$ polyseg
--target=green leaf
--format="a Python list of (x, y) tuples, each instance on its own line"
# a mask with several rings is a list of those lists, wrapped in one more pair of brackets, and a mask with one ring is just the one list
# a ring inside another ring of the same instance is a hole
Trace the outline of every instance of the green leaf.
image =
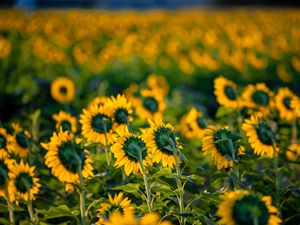
[(61, 205), (57, 207), (50, 207), (49, 210), (39, 210), (39, 214), (43, 214), (46, 220), (47, 219), (52, 219), (62, 217), (76, 217), (78, 214), (78, 210), (71, 211), (69, 207), (66, 205)]
[(169, 178), (173, 178), (173, 176), (172, 172), (170, 168), (165, 168), (161, 170), (160, 170), (151, 176), (154, 180), (155, 179), (163, 176), (164, 177)]
[(138, 183), (128, 183), (128, 184), (115, 187), (116, 188), (112, 188), (112, 190), (119, 190), (129, 193), (139, 193), (139, 188), (140, 184)]
[(202, 185), (205, 181), (205, 178), (197, 175), (192, 175), (188, 176), (190, 179), (200, 182)]

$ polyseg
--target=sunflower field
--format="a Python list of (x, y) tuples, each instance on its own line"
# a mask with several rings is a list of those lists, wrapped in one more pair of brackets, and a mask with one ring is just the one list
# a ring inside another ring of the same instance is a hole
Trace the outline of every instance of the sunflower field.
[(300, 141), (299, 137), (300, 95), (300, 11), (291, 9), (253, 9), (249, 10), (237, 9), (205, 9), (169, 11), (97, 11), (76, 9), (67, 11), (34, 11), (0, 10), (0, 224), (41, 225), (51, 224), (112, 225), (300, 225)]

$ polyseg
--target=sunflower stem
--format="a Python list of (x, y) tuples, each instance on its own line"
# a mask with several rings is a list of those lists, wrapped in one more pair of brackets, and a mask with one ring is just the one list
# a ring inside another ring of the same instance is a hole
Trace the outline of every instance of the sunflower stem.
[(292, 126), (292, 133), (291, 144), (296, 144), (297, 142), (297, 119), (296, 117), (293, 121)]
[(258, 218), (257, 216), (254, 216), (253, 221), (253, 225), (259, 225)]
[(107, 164), (108, 167), (110, 167), (111, 158), (110, 151), (108, 143), (107, 130), (105, 125), (104, 131), (105, 129), (105, 152)]
[(13, 225), (15, 224), (15, 219), (14, 214), (13, 205), (10, 199), (8, 184), (7, 179), (6, 180), (6, 186), (5, 191), (7, 204), (8, 208), (9, 216), (10, 223)]
[(275, 202), (278, 207), (279, 205), (279, 193), (280, 195), (279, 190), (280, 192), (279, 187), (279, 173), (278, 168), (279, 170), (278, 161), (278, 152), (275, 145), (275, 141), (273, 137), (272, 139), (272, 145), (274, 153), (273, 162), (274, 166), (275, 178)]
[(140, 150), (139, 152), (138, 150), (139, 162), (143, 175), (144, 183), (146, 191), (146, 195), (147, 199), (146, 197), (148, 209), (149, 212), (153, 211), (152, 210), (152, 203), (151, 205), (152, 199), (151, 200), (152, 196), (151, 191), (149, 184), (147, 175), (146, 170), (143, 164), (142, 154)]
[(243, 119), (243, 117), (240, 109), (237, 109), (237, 116), (238, 114), (237, 120), (238, 130), (240, 130), (242, 125)]
[(36, 222), (33, 210), (32, 201), (30, 197), (30, 191), (28, 191), (28, 196), (27, 207), (30, 218), (32, 224), (35, 225), (36, 223)]
[(230, 147), (231, 154), (233, 161), (233, 167), (234, 173), (236, 177), (237, 178), (233, 180), (234, 190), (236, 190), (240, 188), (240, 176), (238, 168), (236, 162), (235, 154), (232, 140), (230, 139), (228, 139), (229, 149)]

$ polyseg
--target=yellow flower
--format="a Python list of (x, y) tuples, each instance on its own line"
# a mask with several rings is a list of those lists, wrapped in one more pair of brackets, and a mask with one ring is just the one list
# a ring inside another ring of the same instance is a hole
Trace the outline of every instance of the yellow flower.
[(164, 221), (160, 222), (161, 218), (160, 218), (159, 214), (155, 213), (148, 213), (143, 216), (142, 217), (139, 222), (139, 225), (172, 225), (172, 223), (168, 221)]
[(30, 167), (28, 163), (23, 163), (25, 162), (21, 161), (20, 164), (14, 163), (11, 168), (9, 172), (9, 179), (13, 182), (13, 186), (14, 192), (16, 196), (16, 199), (23, 199), (28, 202), (29, 198), (33, 201), (35, 199), (35, 195), (38, 193), (41, 186), (38, 182), (39, 182), (39, 178), (36, 178), (34, 174), (35, 168), (35, 166)]
[(61, 181), (61, 182), (66, 184), (66, 190), (73, 190), (73, 183), (80, 183), (78, 171), (81, 167), (81, 173), (84, 178), (93, 177), (93, 172), (92, 159), (90, 155), (88, 150), (82, 148), (80, 144), (81, 140), (74, 138), (74, 134), (67, 131), (63, 131), (61, 128), (58, 134), (54, 132), (51, 138), (49, 143), (41, 143), (42, 147), (48, 150), (45, 157), (45, 164), (51, 169), (51, 173)]
[(57, 114), (55, 114), (52, 116), (53, 118), (56, 122), (56, 126), (55, 127), (59, 132), (60, 126), (64, 132), (65, 131), (67, 130), (71, 132), (76, 133), (77, 129), (77, 121), (76, 117), (74, 117), (68, 113), (63, 111), (61, 111)]
[(80, 115), (80, 122), (82, 125), (82, 133), (85, 138), (89, 141), (104, 144), (102, 145), (111, 144), (113, 141), (113, 130), (112, 111), (111, 107), (110, 107), (106, 104), (102, 105), (104, 106), (100, 106), (94, 105), (87, 109), (83, 109), (83, 114)]
[(0, 150), (2, 150), (8, 152), (7, 146), (8, 148), (8, 143), (10, 135), (7, 132), (5, 128), (0, 128)]
[(262, 225), (277, 225), (281, 224), (281, 220), (278, 216), (279, 212), (277, 208), (272, 205), (272, 200), (270, 196), (264, 196), (262, 197), (258, 195), (250, 193), (249, 191), (243, 190), (237, 190), (224, 193), (222, 197), (222, 201), (219, 206), (216, 215), (220, 217), (220, 219), (218, 222), (219, 225), (238, 225), (255, 224), (254, 222), (257, 218), (257, 224)]
[(240, 106), (240, 102), (237, 89), (237, 85), (228, 79), (222, 76), (218, 76), (214, 81), (214, 93), (216, 97), (219, 104), (226, 107), (231, 108), (239, 108)]
[(23, 158), (27, 157), (27, 156), (29, 152), (29, 140), (31, 137), (30, 133), (26, 130), (23, 130), (20, 126), (19, 124), (15, 123), (12, 124), (13, 131), (13, 135), (9, 136), (8, 137), (8, 144), (7, 148), (9, 152), (18, 155)]
[(97, 107), (102, 106), (107, 102), (108, 98), (103, 96), (98, 96), (91, 100), (89, 104), (88, 104), (87, 108), (90, 108), (95, 105), (99, 106)]
[(102, 202), (101, 207), (98, 211), (100, 215), (100, 217), (96, 224), (97, 225), (102, 225), (105, 220), (105, 219), (109, 217), (111, 213), (118, 211), (119, 212), (122, 214), (132, 214), (134, 210), (134, 208), (135, 207), (131, 206), (131, 200), (130, 200), (126, 197), (127, 198), (123, 198), (123, 194), (121, 191), (119, 194), (115, 194), (113, 198), (110, 194), (108, 195), (109, 199), (109, 203), (103, 203)]
[(148, 76), (146, 82), (147, 85), (151, 90), (160, 92), (163, 96), (167, 95), (169, 90), (169, 85), (167, 80), (164, 76), (152, 74)]
[(286, 156), (289, 160), (294, 161), (295, 161), (299, 158), (300, 154), (300, 145), (298, 144), (292, 144), (291, 147), (290, 145), (286, 151)]
[(137, 105), (136, 106), (136, 112), (137, 114), (140, 118), (153, 120), (158, 117), (162, 117), (162, 115), (166, 107), (164, 100), (164, 96), (158, 92), (144, 89), (145, 90), (141, 90), (141, 96)]
[(50, 93), (51, 91), (51, 96), (57, 101), (61, 103), (66, 103), (70, 102), (74, 99), (75, 93), (75, 89), (74, 82), (70, 79), (66, 77), (60, 77), (56, 79), (51, 83)]
[(114, 166), (117, 168), (124, 166), (125, 175), (129, 176), (131, 173), (136, 174), (142, 171), (139, 160), (142, 160), (142, 162), (145, 167), (149, 165), (150, 167), (152, 164), (152, 156), (150, 151), (147, 147), (146, 143), (143, 137), (133, 134), (129, 132), (127, 126), (124, 125), (119, 127), (116, 131), (117, 135), (115, 138), (115, 143), (111, 147), (111, 151), (116, 159)]
[(139, 86), (135, 83), (131, 83), (129, 87), (123, 91), (125, 95), (134, 106), (137, 106), (139, 103), (140, 93)]
[(117, 126), (115, 127), (117, 127), (120, 125), (128, 125), (129, 121), (132, 121), (132, 116), (131, 116), (133, 112), (131, 103), (130, 103), (124, 95), (120, 95), (120, 94), (116, 96), (118, 97), (112, 97), (108, 100), (107, 104), (112, 110), (113, 120)]
[(275, 104), (279, 112), (280, 117), (281, 119), (290, 121), (294, 119), (296, 115), (295, 114), (295, 109), (292, 108), (291, 103), (292, 100), (295, 96), (296, 95), (287, 88), (280, 88), (278, 91), (277, 95), (275, 97)]
[(234, 158), (238, 155), (244, 153), (244, 148), (240, 145), (239, 140), (239, 136), (234, 133), (227, 128), (218, 128), (212, 125), (204, 130), (204, 135), (202, 139), (202, 149), (205, 155), (210, 154), (212, 158), (218, 169), (227, 168), (233, 166), (233, 160), (229, 160), (228, 157)]
[(254, 85), (252, 84), (248, 85), (245, 89), (242, 95), (243, 105), (249, 108), (251, 108), (261, 112), (266, 115), (270, 113), (270, 111), (274, 105), (273, 98), (273, 92), (269, 89), (267, 87), (264, 83), (259, 83)]
[(154, 122), (149, 119), (150, 127), (142, 130), (142, 136), (146, 143), (148, 148), (151, 150), (153, 157), (153, 162), (159, 163), (160, 161), (164, 167), (168, 167), (172, 169), (176, 163), (173, 153), (172, 147), (178, 150), (183, 148), (179, 145), (178, 139), (175, 135), (174, 127), (170, 124), (164, 124), (161, 118), (157, 118)]
[[(254, 149), (254, 153), (261, 156), (266, 155), (272, 158), (273, 158), (275, 151), (273, 148), (274, 134), (269, 124), (262, 118), (262, 114), (261, 113), (257, 113), (252, 115), (250, 119), (246, 119), (243, 125), (242, 124), (242, 129), (246, 134), (247, 138), (248, 136), (248, 141), (253, 149)], [(276, 152), (279, 149), (275, 146)]]
[(12, 203), (13, 202), (15, 198), (14, 190), (13, 187), (13, 183), (10, 181), (9, 180), (8, 173), (9, 175), (9, 170), (11, 169), (15, 162), (14, 160), (11, 160), (7, 152), (1, 149), (0, 150), (0, 197), (7, 198), (6, 190), (8, 187), (9, 199)]
[(181, 131), (183, 135), (184, 135), (188, 138), (202, 138), (204, 134), (204, 129), (206, 128), (206, 124), (201, 111), (198, 111), (194, 106), (187, 114), (183, 116), (180, 122), (179, 130)]
[(300, 101), (299, 97), (295, 95), (295, 97), (294, 95), (291, 101), (291, 107), (294, 111), (296, 116), (299, 117), (300, 117)]

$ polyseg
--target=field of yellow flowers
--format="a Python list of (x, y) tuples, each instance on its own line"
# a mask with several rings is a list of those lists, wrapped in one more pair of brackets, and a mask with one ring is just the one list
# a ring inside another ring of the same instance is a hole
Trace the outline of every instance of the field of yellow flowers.
[(300, 96), (300, 10), (253, 9), (246, 11), (241, 9), (211, 10), (192, 10), (164, 11), (121, 11), (117, 12), (73, 10), (67, 11), (30, 11), (0, 10), (0, 224), (41, 225), (51, 224), (140, 225), (300, 225), (300, 142), (299, 138)]

